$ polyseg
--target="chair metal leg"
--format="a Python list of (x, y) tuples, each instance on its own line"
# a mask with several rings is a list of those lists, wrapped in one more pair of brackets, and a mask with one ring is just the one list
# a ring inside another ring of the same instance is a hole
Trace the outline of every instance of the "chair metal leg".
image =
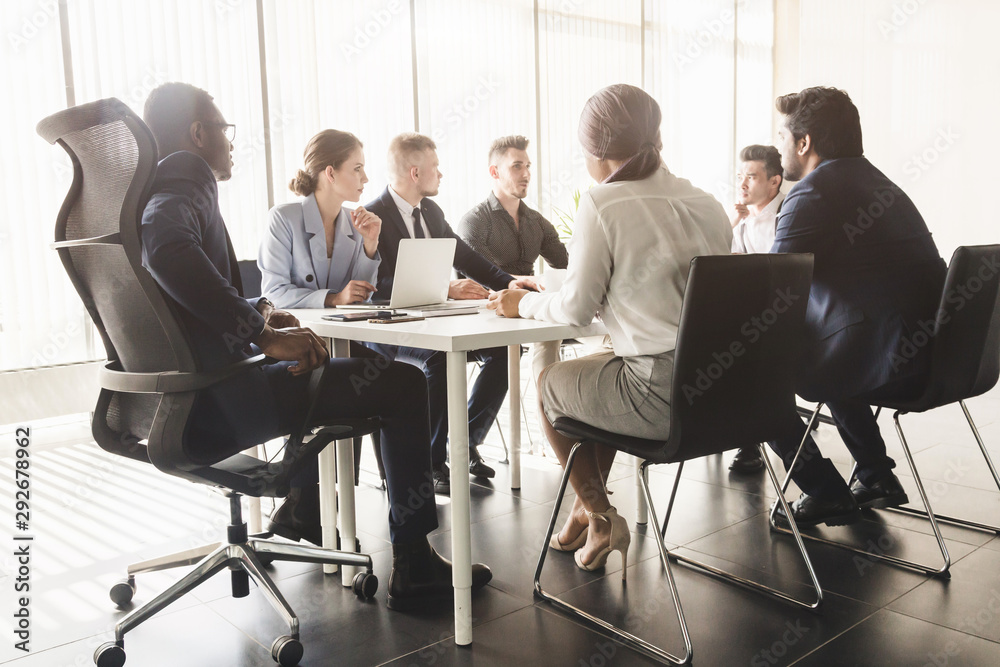
[(267, 540), (249, 540), (248, 544), (256, 553), (266, 555), (270, 560), (349, 565), (363, 567), (371, 573), (373, 565), (371, 557), (366, 554), (341, 551), (306, 545), (271, 541)]
[[(971, 429), (988, 467), (999, 490), (1000, 490), (1000, 477), (978, 431), (964, 401), (959, 401)], [(938, 514), (933, 516), (936, 520), (966, 527), (995, 533), (1000, 535), (1000, 526), (981, 523), (969, 520)], [(927, 513), (918, 509), (906, 507), (891, 508), (891, 510), (903, 513), (930, 518)], [(897, 421), (897, 427), (902, 441), (903, 437)]]
[(222, 545), (216, 549), (187, 574), (153, 599), (127, 615), (118, 622), (115, 627), (115, 643), (123, 642), (124, 634), (145, 621), (208, 579), (229, 564), (229, 545)]
[[(805, 444), (808, 438), (814, 424), (817, 420), (821, 409), (825, 403), (818, 403), (811, 414), (799, 446), (793, 459), (792, 463), (788, 468), (779, 491), (779, 497), (784, 497), (791, 479), (791, 474), (803, 452)], [(776, 527), (776, 514), (778, 505), (776, 503), (771, 510), (769, 518), (772, 527)]]
[(260, 590), (271, 605), (285, 621), (290, 630), (290, 635), (297, 640), (299, 636), (299, 622), (293, 610), (273, 581), (264, 569), (262, 564), (252, 549), (248, 549), (242, 545), (233, 545), (233, 550), (238, 552), (240, 564), (257, 583)]
[[(805, 539), (841, 548), (862, 555), (871, 560), (876, 560), (917, 570), (928, 575), (949, 578), (950, 558), (936, 518), (931, 507), (898, 419), (900, 412), (896, 411), (893, 418), (898, 435), (926, 511), (911, 510), (906, 511), (928, 517), (943, 557), (943, 565), (939, 567), (929, 566), (887, 554), (871, 551), (840, 542), (813, 535), (802, 535)], [(776, 519), (776, 504), (769, 515), (772, 530), (788, 534), (790, 530), (777, 524)], [(779, 499), (784, 500), (784, 493), (791, 476), (789, 472), (779, 493)], [(805, 442), (804, 438), (789, 470), (794, 469), (794, 465), (803, 451)], [(785, 507), (786, 516), (791, 517), (789, 509)], [(815, 412), (819, 412), (819, 404)], [(855, 472), (851, 472), (853, 480)]]
[(219, 542), (155, 558), (129, 565), (127, 569), (127, 574), (130, 580), (138, 574), (164, 570), (196, 564), (206, 556), (217, 550), (223, 544)]
[[(577, 453), (583, 442), (578, 442), (573, 447), (568, 457), (555, 502), (554, 508), (542, 546), (534, 577), (534, 589), (535, 595), (567, 613), (583, 620), (599, 631), (648, 657), (662, 662), (680, 665), (687, 664), (692, 657), (692, 647), (669, 564), (666, 558), (665, 551), (661, 544), (661, 557), (667, 572), (668, 580), (686, 645), (686, 653), (684, 658), (679, 658), (647, 642), (544, 591), (541, 586), (540, 579), (547, 553), (549, 541), (552, 537), (571, 471)], [(648, 487), (645, 487), (648, 501)]]
[[(716, 577), (765, 594), (776, 599), (809, 609), (817, 609), (823, 601), (823, 593), (816, 574), (795, 521), (790, 518), (791, 530), (810, 577), (816, 596), (814, 601), (799, 600), (783, 592), (765, 585), (730, 573), (708, 564), (674, 552), (668, 552), (670, 558), (696, 567)], [(769, 458), (764, 450), (764, 445), (759, 443), (758, 447), (775, 490), (779, 491), (779, 482)], [(778, 492), (778, 501), (788, 517), (793, 516), (783, 494)], [(658, 542), (662, 545), (669, 518), (669, 509)], [(655, 517), (647, 484), (643, 484), (650, 507), (650, 513)], [(680, 470), (678, 470), (671, 498), (672, 503), (680, 478)]]

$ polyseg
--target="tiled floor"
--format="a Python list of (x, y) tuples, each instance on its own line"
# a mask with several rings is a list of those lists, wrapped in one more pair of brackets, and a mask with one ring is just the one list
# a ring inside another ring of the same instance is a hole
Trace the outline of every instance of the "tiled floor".
[[(364, 482), (358, 493), (362, 545), (372, 555), (382, 586), (374, 601), (362, 602), (316, 566), (278, 563), (272, 571), (300, 618), (306, 655), (301, 665), (551, 665), (586, 666), (650, 664), (648, 660), (565, 617), (532, 597), (532, 576), (560, 474), (552, 456), (539, 457), (543, 440), (532, 426), (535, 455), (524, 456), (523, 490), (511, 493), (504, 463), (492, 483), (472, 486), (473, 558), (493, 567), (494, 582), (474, 598), (475, 644), (460, 649), (454, 645), (450, 608), (416, 615), (391, 612), (385, 608), (385, 588), (390, 566), (385, 494)], [(938, 580), (819, 544), (808, 547), (826, 596), (818, 614), (793, 608), (676, 565), (674, 571), (692, 635), (696, 665), (1000, 665), (1000, 539), (993, 534), (948, 527), (944, 533), (954, 564), (950, 581)], [(36, 430), (33, 461), (32, 653), (14, 650), (11, 629), (4, 630), (0, 658), (19, 667), (80, 667), (90, 664), (93, 648), (110, 638), (118, 612), (106, 592), (129, 562), (219, 539), (225, 520), (225, 501), (206, 489), (164, 476), (147, 467), (107, 456), (90, 442), (84, 426)], [(743, 478), (729, 475), (727, 454), (687, 465), (667, 539), (685, 551), (801, 594), (809, 580), (791, 539), (768, 531), (765, 513), (774, 495), (762, 474)], [(231, 599), (223, 574), (126, 636), (129, 667), (268, 666), (270, 641), (287, 631), (256, 590), (246, 599)], [(670, 597), (653, 542), (642, 527), (634, 527), (627, 587), (621, 585), (619, 560), (613, 556), (605, 573), (578, 571), (568, 554), (551, 553), (543, 581), (547, 590), (676, 652), (681, 646)], [(1000, 523), (1000, 499), (957, 407), (903, 418), (935, 509)], [(821, 532), (889, 552), (932, 562), (941, 556), (926, 524), (898, 514), (877, 513), (860, 525)], [(1000, 458), (1000, 390), (968, 403), (994, 456)], [(635, 501), (630, 467), (621, 463), (613, 469), (612, 500), (626, 516), (633, 516)], [(1, 556), (0, 624), (11, 623), (13, 559)], [(846, 472), (851, 463), (833, 428), (821, 429), (821, 448)], [(176, 579), (178, 573), (161, 573), (139, 578), (138, 603)], [(440, 552), (451, 553), (447, 499), (438, 505), (441, 526), (430, 538)], [(651, 474), (657, 508), (664, 510), (673, 469)], [(881, 421), (891, 453), (906, 467), (888, 416)], [(495, 429), (485, 455), (503, 457)], [(11, 475), (1, 475), (0, 494), (12, 497)], [(1, 525), (12, 526), (10, 502), (0, 508)], [(900, 468), (899, 474), (914, 499), (912, 474)], [(534, 420), (531, 391), (525, 409)], [(366, 450), (366, 468), (375, 469)], [(8, 536), (1, 553), (10, 553)]]

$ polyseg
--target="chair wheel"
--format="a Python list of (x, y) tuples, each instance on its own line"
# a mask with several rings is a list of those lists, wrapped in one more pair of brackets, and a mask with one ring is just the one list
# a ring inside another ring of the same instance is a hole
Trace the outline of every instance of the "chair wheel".
[(96, 649), (94, 655), (94, 662), (97, 667), (122, 667), (126, 661), (125, 649), (113, 642), (107, 642)]
[(135, 578), (129, 578), (115, 583), (111, 588), (109, 594), (110, 598), (114, 604), (120, 607), (125, 605), (131, 601), (136, 591)]
[(272, 658), (282, 667), (296, 667), (303, 656), (303, 645), (296, 639), (287, 635), (276, 638), (273, 643), (271, 649)]
[(359, 598), (366, 599), (372, 599), (378, 590), (378, 579), (372, 572), (360, 572), (354, 576), (352, 583), (352, 590)]

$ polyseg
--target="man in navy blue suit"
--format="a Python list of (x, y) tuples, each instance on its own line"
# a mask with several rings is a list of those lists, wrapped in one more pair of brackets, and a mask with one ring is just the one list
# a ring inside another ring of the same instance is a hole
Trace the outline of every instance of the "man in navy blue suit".
[[(314, 415), (317, 425), (343, 417), (379, 417), (382, 421), (381, 450), (386, 469), (393, 562), (389, 581), (388, 606), (393, 609), (411, 609), (453, 597), (451, 565), (428, 544), (426, 535), (438, 525), (435, 504), (429, 491), (430, 466), (426, 390), (422, 374), (402, 363), (380, 364), (378, 378), (357, 391), (350, 379), (365, 374), (373, 359), (329, 359), (324, 342), (287, 312), (275, 309), (266, 298), (246, 299), (240, 295), (239, 270), (219, 206), (217, 182), (231, 178), (234, 125), (228, 124), (208, 93), (185, 83), (165, 83), (150, 93), (143, 115), (154, 136), (161, 158), (142, 219), (143, 265), (171, 299), (203, 369), (217, 368), (262, 351), (279, 362), (251, 369), (199, 394), (188, 425), (188, 445), (202, 454), (206, 463), (214, 463), (252, 445), (284, 435), (300, 427), (306, 416), (310, 370), (327, 364)], [(302, 471), (291, 483), (293, 490), (281, 508), (290, 524), (282, 536), (320, 542), (317, 468)], [(472, 575), (474, 589), (482, 587), (492, 578), (488, 566), (475, 564)]]
[[(448, 296), (453, 299), (485, 299), (490, 291), (518, 287), (537, 288), (531, 280), (520, 280), (498, 268), (476, 252), (451, 229), (442, 210), (430, 197), (437, 195), (441, 178), (435, 143), (428, 137), (414, 133), (405, 133), (393, 138), (388, 151), (390, 184), (377, 199), (365, 206), (383, 220), (378, 249), (381, 256), (375, 298), (387, 299), (391, 298), (399, 241), (404, 238), (454, 238), (457, 242), (454, 267), (458, 273), (467, 277), (451, 281)], [(422, 370), (426, 376), (431, 426), (431, 449), (435, 492), (450, 494), (450, 472), (446, 463), (448, 429), (446, 355), (439, 351), (379, 344), (366, 344), (386, 358), (413, 364)], [(482, 366), (469, 398), (469, 473), (477, 477), (492, 478), (496, 472), (482, 460), (478, 449), (492, 425), (507, 392), (507, 348), (495, 347), (468, 352), (468, 360), (480, 362)]]
[[(911, 341), (922, 320), (932, 319), (947, 271), (924, 221), (909, 197), (863, 156), (861, 125), (857, 108), (844, 91), (831, 88), (810, 88), (778, 98), (776, 107), (784, 117), (778, 137), (785, 179), (799, 181), (789, 192), (778, 215), (773, 253), (798, 252), (815, 254), (814, 276), (806, 314), (803, 349), (796, 391), (806, 399), (827, 403), (841, 436), (857, 463), (857, 480), (850, 489), (829, 460), (823, 457), (810, 437), (792, 476), (803, 493), (791, 509), (799, 525), (842, 525), (860, 519), (860, 508), (895, 506), (907, 502), (869, 404), (879, 398), (919, 393), (928, 369), (927, 348), (912, 354)], [(806, 428), (797, 416), (792, 435), (771, 444), (789, 467)]]

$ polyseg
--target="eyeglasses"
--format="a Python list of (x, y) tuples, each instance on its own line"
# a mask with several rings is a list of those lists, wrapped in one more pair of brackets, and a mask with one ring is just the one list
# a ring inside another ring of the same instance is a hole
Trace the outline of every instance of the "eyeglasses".
[(230, 143), (234, 142), (236, 131), (236, 126), (235, 124), (221, 122), (207, 123), (206, 124), (221, 128), (223, 131), (226, 138)]

